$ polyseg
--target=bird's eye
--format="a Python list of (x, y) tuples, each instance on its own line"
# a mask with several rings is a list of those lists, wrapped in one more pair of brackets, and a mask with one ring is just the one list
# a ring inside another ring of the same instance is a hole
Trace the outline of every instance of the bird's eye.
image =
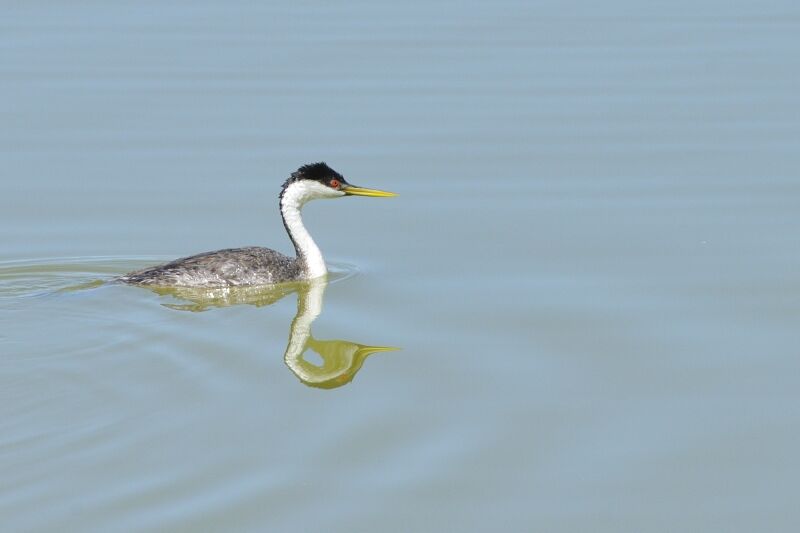
[(330, 184), (330, 187), (337, 189), (340, 187), (340, 181), (336, 179), (332, 179), (329, 184)]

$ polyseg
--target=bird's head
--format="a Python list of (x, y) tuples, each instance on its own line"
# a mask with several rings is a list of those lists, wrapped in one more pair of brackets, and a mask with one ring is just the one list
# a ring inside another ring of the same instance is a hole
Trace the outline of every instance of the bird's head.
[(336, 198), (346, 196), (393, 197), (397, 195), (391, 192), (354, 186), (348, 183), (342, 175), (331, 168), (323, 162), (304, 165), (294, 172), (284, 183), (281, 193), (281, 199), (288, 196), (301, 205), (310, 200), (325, 198)]

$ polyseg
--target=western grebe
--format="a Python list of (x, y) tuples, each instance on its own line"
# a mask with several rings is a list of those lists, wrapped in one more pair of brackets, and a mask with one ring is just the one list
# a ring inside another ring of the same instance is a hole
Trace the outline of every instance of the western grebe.
[(269, 248), (251, 247), (226, 249), (194, 255), (126, 274), (118, 279), (126, 283), (155, 286), (207, 287), (262, 285), (319, 278), (327, 274), (327, 269), (321, 252), (302, 222), (301, 211), (304, 204), (313, 199), (336, 198), (352, 195), (375, 197), (389, 197), (397, 195), (390, 192), (353, 186), (347, 182), (343, 176), (323, 162), (303, 165), (287, 179), (281, 189), (279, 205), (284, 225), (296, 251), (296, 258), (289, 257)]

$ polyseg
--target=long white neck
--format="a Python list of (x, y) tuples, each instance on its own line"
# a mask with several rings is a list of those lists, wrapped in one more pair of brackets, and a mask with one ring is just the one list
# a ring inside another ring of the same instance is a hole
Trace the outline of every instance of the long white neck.
[(297, 258), (302, 265), (308, 279), (326, 276), (327, 270), (324, 259), (320, 250), (305, 227), (301, 217), (301, 209), (307, 201), (316, 197), (313, 188), (301, 183), (293, 183), (286, 188), (281, 197), (280, 208), (284, 224), (295, 247)]

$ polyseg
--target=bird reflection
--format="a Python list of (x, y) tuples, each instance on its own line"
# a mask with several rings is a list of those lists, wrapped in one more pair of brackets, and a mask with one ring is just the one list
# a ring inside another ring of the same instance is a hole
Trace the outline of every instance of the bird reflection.
[[(284, 358), (285, 363), (301, 382), (311, 387), (326, 389), (336, 388), (351, 382), (367, 357), (375, 353), (399, 350), (394, 347), (365, 345), (345, 340), (322, 340), (314, 338), (311, 331), (312, 324), (322, 311), (324, 296), (328, 281), (324, 277), (308, 281), (261, 287), (232, 287), (210, 288), (186, 287), (151, 287), (153, 291), (161, 295), (173, 297), (186, 303), (168, 303), (162, 304), (172, 309), (196, 312), (204, 311), (213, 307), (223, 307), (240, 304), (247, 304), (259, 307), (270, 305), (292, 293), (297, 292), (297, 312), (292, 322)], [(309, 360), (310, 352), (317, 354), (316, 361)]]
[[(316, 279), (305, 283), (303, 288), (298, 291), (298, 306), (297, 313), (291, 325), (289, 339), (284, 357), (285, 363), (304, 384), (314, 387), (330, 389), (338, 387), (351, 381), (369, 355), (379, 352), (393, 351), (398, 348), (379, 346), (370, 346), (342, 340), (322, 340), (314, 339), (311, 332), (312, 323), (322, 311), (323, 299), (327, 283), (326, 279)], [(322, 359), (322, 364), (315, 364), (304, 357), (310, 349)]]

